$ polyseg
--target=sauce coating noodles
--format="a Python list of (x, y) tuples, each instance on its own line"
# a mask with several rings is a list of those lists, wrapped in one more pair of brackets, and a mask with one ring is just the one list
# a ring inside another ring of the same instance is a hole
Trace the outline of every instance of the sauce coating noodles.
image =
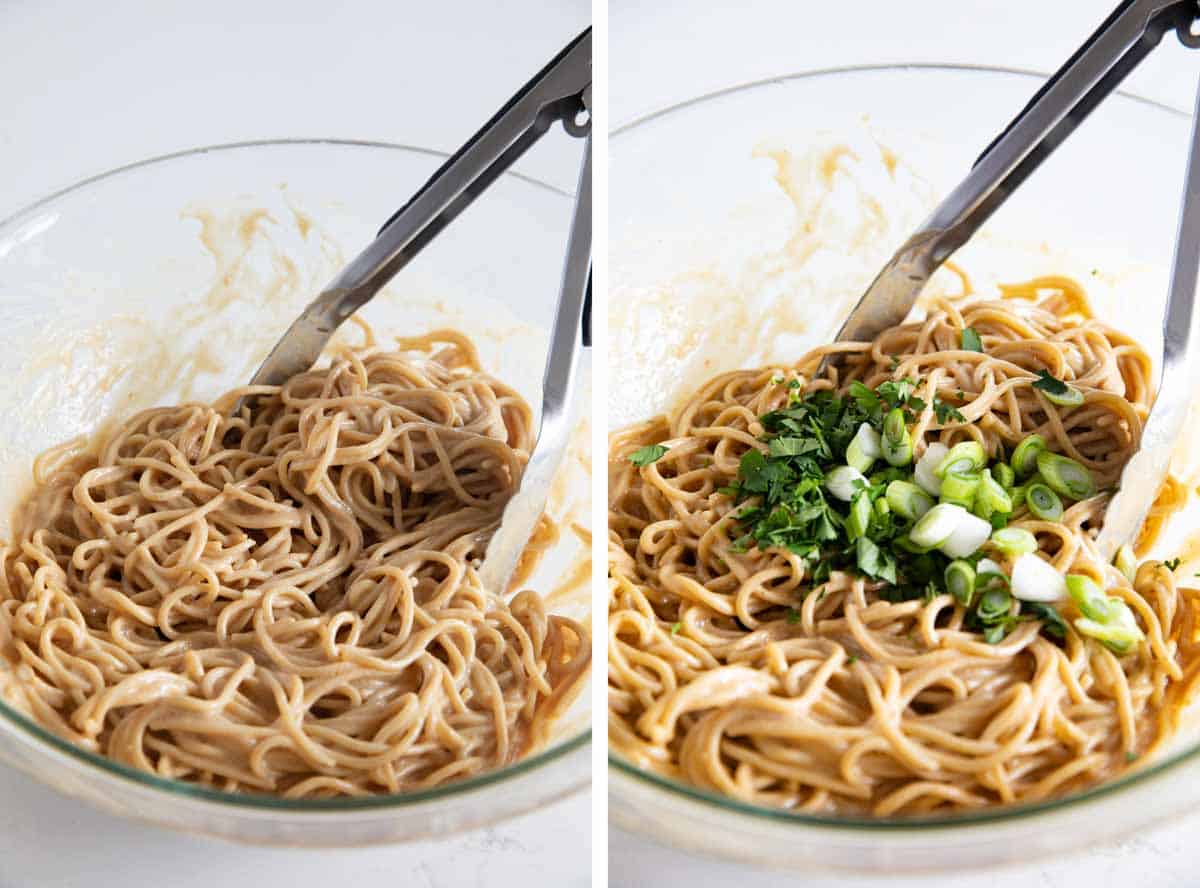
[(3, 698), (64, 738), (136, 768), (227, 790), (311, 797), (396, 792), (442, 784), (511, 762), (539, 744), (580, 687), (590, 659), (587, 629), (548, 610), (532, 590), (507, 598), (479, 587), (473, 568), (519, 480), (533, 443), (532, 412), (517, 393), (481, 372), (473, 345), (458, 333), (439, 331), (386, 349), (370, 345), (337, 353), (329, 365), (295, 376), (281, 387), (238, 388), (212, 403), (153, 408), (135, 416), (86, 453), (67, 447), (44, 455), (35, 467), (36, 487), (15, 512), (12, 543), (4, 549), (0, 612), (0, 649), (8, 663)]
[[(1159, 562), (1143, 562), (1132, 583), (1100, 557), (1093, 543), (1111, 488), (1137, 444), (1152, 397), (1151, 360), (1132, 339), (1090, 317), (1080, 291), (1057, 280), (1014, 288), (1008, 300), (932, 303), (924, 319), (889, 329), (871, 343), (838, 343), (809, 352), (794, 366), (732, 371), (713, 379), (673, 412), (614, 434), (610, 441), (609, 725), (611, 749), (642, 768), (757, 804), (834, 814), (915, 815), (1045, 799), (1110, 779), (1168, 738), (1200, 672), (1195, 626), (1195, 591), (1178, 587), (1170, 570)], [(1041, 551), (1059, 572), (1087, 575), (1130, 606), (1148, 640), (1123, 657), (1072, 630), (1060, 646), (1040, 633), (1037, 620), (1021, 622), (995, 645), (964, 624), (964, 607), (945, 592), (924, 600), (888, 601), (879, 581), (836, 569), (817, 591), (805, 559), (782, 547), (738, 547), (737, 507), (723, 489), (737, 478), (741, 458), (765, 433), (760, 417), (789, 403), (782, 375), (799, 378), (802, 391), (844, 390), (856, 379), (873, 388), (888, 380), (919, 379), (924, 403), (912, 431), (916, 460), (930, 443), (978, 442), (994, 457), (1034, 433), (1090, 471), (1102, 493), (1069, 507), (1059, 521), (1044, 521), (1018, 506), (1008, 526), (1033, 532)], [(1081, 406), (1059, 407), (1033, 386), (1041, 369), (1084, 392)], [(1160, 496), (1143, 547), (1181, 497), (1172, 482)], [(665, 456), (644, 466), (631, 465), (628, 454), (651, 443), (667, 446)], [(970, 326), (985, 340), (984, 352), (963, 350), (962, 334)], [(958, 406), (962, 419), (935, 414), (935, 395)], [(841, 358), (826, 377), (815, 374), (827, 354)]]

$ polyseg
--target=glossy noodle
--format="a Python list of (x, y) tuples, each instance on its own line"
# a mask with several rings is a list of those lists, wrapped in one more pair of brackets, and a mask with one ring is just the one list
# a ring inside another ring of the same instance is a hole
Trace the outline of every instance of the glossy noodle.
[(10, 669), (0, 671), (4, 699), (62, 737), (134, 768), (225, 790), (309, 797), (387, 793), (435, 786), (509, 763), (538, 745), (581, 686), (590, 655), (586, 628), (548, 610), (534, 591), (503, 596), (481, 589), (473, 572), (534, 443), (531, 410), (518, 394), (481, 371), (474, 349), (462, 335), (443, 331), (387, 349), (373, 345), (338, 353), (327, 366), (298, 375), (282, 386), (235, 389), (214, 403), (149, 409), (93, 445), (64, 447), (43, 456), (35, 467), (36, 487), (17, 509), (0, 591), (0, 648)]

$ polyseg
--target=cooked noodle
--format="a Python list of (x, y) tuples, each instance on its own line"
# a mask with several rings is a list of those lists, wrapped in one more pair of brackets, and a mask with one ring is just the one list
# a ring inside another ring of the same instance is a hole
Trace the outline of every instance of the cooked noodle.
[(17, 509), (0, 590), (0, 649), (11, 666), (3, 697), (61, 736), (132, 767), (227, 790), (313, 797), (404, 791), (441, 784), (509, 763), (546, 739), (549, 726), (577, 693), (589, 661), (586, 628), (554, 613), (530, 590), (507, 598), (480, 588), (473, 569), (525, 465), (532, 443), (532, 412), (516, 392), (482, 373), (470, 342), (444, 331), (401, 342), (398, 351), (369, 346), (337, 354), (328, 367), (297, 375), (281, 387), (238, 388), (212, 403), (150, 409), (137, 415), (84, 454), (68, 446), (44, 455), (35, 466), (36, 487)]
[[(1099, 488), (1112, 487), (1137, 444), (1152, 398), (1151, 361), (1135, 341), (1091, 318), (1079, 287), (1056, 278), (1014, 288), (1003, 301), (934, 302), (924, 318), (886, 331), (871, 343), (839, 343), (807, 353), (795, 366), (742, 370), (716, 377), (672, 413), (614, 434), (610, 446), (610, 604), (609, 623), (610, 743), (615, 752), (641, 767), (749, 802), (798, 810), (843, 814), (914, 815), (1045, 799), (1111, 778), (1167, 739), (1200, 671), (1195, 631), (1195, 591), (1177, 587), (1170, 570), (1156, 561), (1142, 564), (1132, 585), (1099, 555), (1093, 542), (1108, 498), (1104, 493), (1068, 508), (1060, 522), (1041, 521), (1020, 507), (1009, 525), (1034, 532), (1041, 550), (1060, 572), (1089, 575), (1132, 608), (1148, 640), (1124, 657), (1071, 631), (1061, 647), (1039, 633), (1039, 622), (1023, 622), (995, 645), (964, 625), (964, 608), (950, 595), (894, 602), (879, 596), (880, 582), (837, 570), (816, 592), (804, 559), (783, 548), (738, 550), (734, 500), (718, 490), (736, 479), (741, 458), (765, 432), (758, 417), (789, 402), (779, 377), (798, 378), (804, 392), (909, 378), (924, 380), (924, 402), (913, 433), (917, 456), (934, 440), (948, 445), (974, 438), (993, 456), (1034, 432), (1090, 470)], [(1083, 390), (1085, 403), (1072, 409), (1058, 408), (1032, 386), (1041, 368)], [(1187, 492), (1173, 482), (1164, 488), (1148, 530), (1151, 536)], [(624, 458), (637, 447), (655, 442), (670, 448), (658, 461), (638, 468)], [(958, 406), (964, 420), (937, 421), (933, 395)], [(960, 349), (966, 326), (982, 334), (986, 354)], [(826, 354), (842, 358), (826, 378), (815, 374)]]

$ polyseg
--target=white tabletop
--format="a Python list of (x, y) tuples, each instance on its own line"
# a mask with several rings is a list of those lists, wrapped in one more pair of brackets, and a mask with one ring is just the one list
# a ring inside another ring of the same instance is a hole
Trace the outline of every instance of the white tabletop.
[[(614, 123), (626, 122), (653, 110), (725, 87), (798, 71), (858, 64), (941, 62), (1054, 70), (1115, 6), (1115, 0), (911, 0), (905, 2), (839, 3), (797, 2), (793, 0), (741, 0), (737, 3), (698, 4), (689, 0), (610, 0), (610, 110)], [(610, 834), (610, 884), (622, 888), (670, 884), (699, 888), (776, 886), (793, 883), (813, 888), (865, 888), (882, 884), (904, 886), (952, 885), (956, 888), (1068, 888), (1125, 883), (1148, 886), (1200, 885), (1200, 854), (1195, 839), (1200, 817), (1085, 855), (996, 873), (960, 874), (948, 881), (928, 876), (897, 880), (796, 873), (793, 878), (678, 853), (615, 830)], [(1125, 84), (1128, 90), (1190, 110), (1200, 72), (1200, 56), (1186, 52), (1172, 36)]]
[[(4, 84), (0, 150), (0, 217), (57, 188), (118, 165), (189, 147), (250, 139), (315, 136), (391, 141), (452, 150), (591, 19), (588, 0), (520, 0), (499, 4), (359, 2), (342, 3), (253, 0), (81, 3), (76, 0), (10, 0), (0, 4), (0, 84)], [(551, 885), (580, 886), (589, 882), (589, 798), (583, 795), (503, 826), (447, 840), (368, 850), (307, 852), (242, 848), (119, 822), (51, 793), (25, 777), (0, 767), (0, 888), (187, 886), (306, 886), (399, 884), (421, 888), (528, 885), (533, 875)], [(573, 140), (547, 137), (518, 167), (563, 188), (574, 189), (579, 152)]]

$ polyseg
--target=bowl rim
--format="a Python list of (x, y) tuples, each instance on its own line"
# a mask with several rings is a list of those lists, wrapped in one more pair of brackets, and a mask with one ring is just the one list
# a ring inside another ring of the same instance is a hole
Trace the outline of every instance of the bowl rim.
[[(391, 794), (314, 799), (293, 799), (260, 794), (227, 792), (136, 769), (90, 751), (54, 734), (0, 700), (0, 719), (19, 729), (29, 740), (50, 747), (50, 751), (144, 788), (197, 803), (276, 813), (323, 814), (334, 812), (400, 809), (459, 796), (530, 774), (589, 745), (592, 735), (591, 716), (587, 726), (563, 740), (506, 766), (431, 788)], [(228, 154), (259, 149), (300, 148), (364, 149), (425, 156), (445, 162), (450, 153), (422, 146), (381, 141), (318, 137), (291, 137), (248, 140), (207, 145), (151, 156), (87, 176), (23, 206), (0, 220), (0, 230), (19, 225), (23, 220), (59, 200), (125, 174), (211, 154)], [(573, 198), (573, 193), (528, 174), (509, 169), (501, 179), (511, 179), (565, 199)], [(574, 793), (588, 783), (582, 780), (565, 792)]]
[[(821, 828), (825, 830), (866, 830), (886, 834), (956, 832), (992, 823), (1024, 821), (1091, 801), (1149, 781), (1200, 755), (1200, 740), (1191, 747), (1145, 767), (1136, 767), (1122, 775), (1073, 794), (1020, 805), (998, 805), (951, 815), (905, 818), (880, 818), (839, 816), (805, 813), (753, 804), (665, 777), (635, 765), (608, 748), (608, 766), (624, 778), (681, 799), (726, 813), (779, 825)], [(743, 82), (692, 97), (634, 116), (613, 126), (608, 135), (614, 141), (644, 125), (693, 107), (743, 92), (826, 77), (904, 72), (962, 74), (1044, 81), (1053, 73), (1030, 68), (916, 61), (880, 64), (861, 64), (810, 69)], [(1157, 110), (1178, 120), (1190, 120), (1191, 113), (1172, 105), (1119, 89), (1110, 98)]]

